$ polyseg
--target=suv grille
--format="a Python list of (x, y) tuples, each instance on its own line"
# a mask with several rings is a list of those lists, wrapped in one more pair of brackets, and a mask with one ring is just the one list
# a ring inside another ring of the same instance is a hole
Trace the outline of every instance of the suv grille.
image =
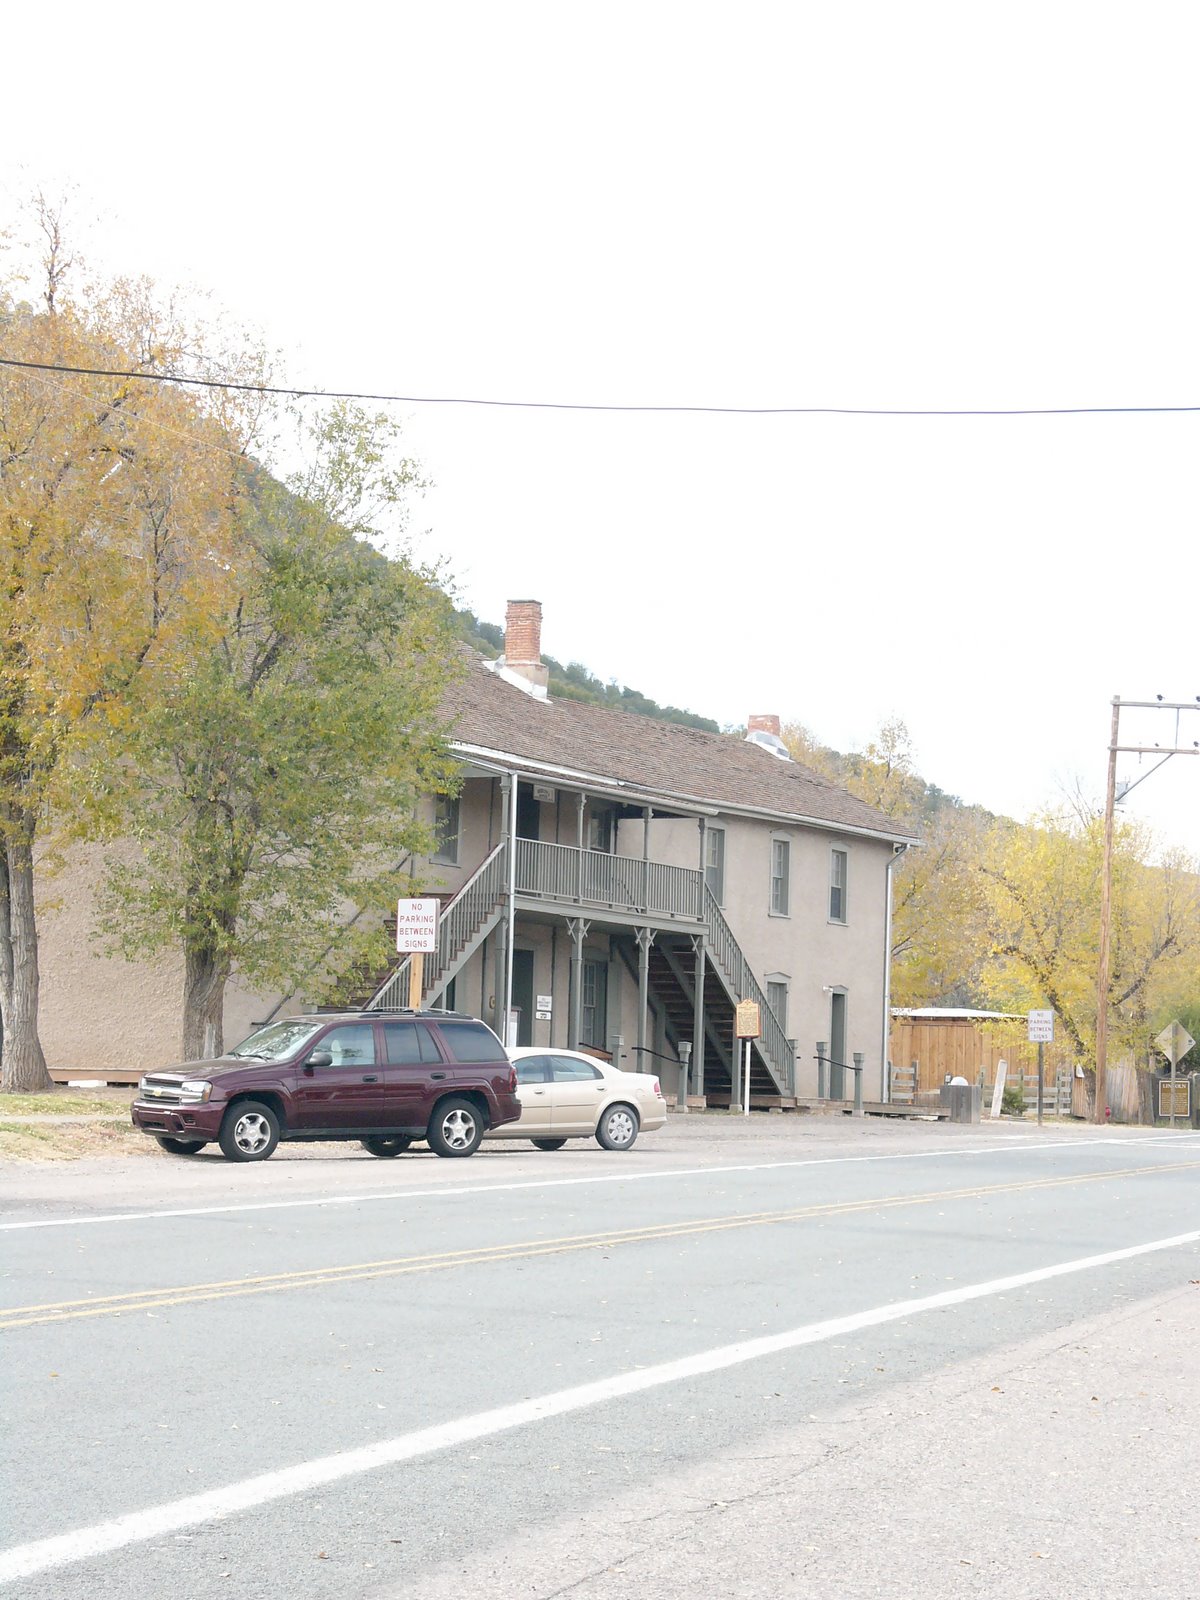
[(163, 1080), (147, 1077), (144, 1081), (142, 1095), (143, 1099), (165, 1104), (180, 1104), (184, 1100), (180, 1082)]

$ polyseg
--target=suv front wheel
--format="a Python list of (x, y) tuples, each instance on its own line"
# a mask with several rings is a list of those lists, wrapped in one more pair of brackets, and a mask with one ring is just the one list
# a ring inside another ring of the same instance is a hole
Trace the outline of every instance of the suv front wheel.
[(227, 1159), (238, 1162), (265, 1160), (273, 1153), (278, 1143), (280, 1130), (278, 1118), (269, 1105), (263, 1103), (246, 1100), (235, 1103), (226, 1113), (222, 1123), (219, 1140), (222, 1151)]
[(465, 1098), (451, 1098), (440, 1103), (435, 1110), (427, 1132), (428, 1143), (438, 1156), (449, 1157), (469, 1156), (475, 1152), (483, 1136), (485, 1120), (477, 1106)]

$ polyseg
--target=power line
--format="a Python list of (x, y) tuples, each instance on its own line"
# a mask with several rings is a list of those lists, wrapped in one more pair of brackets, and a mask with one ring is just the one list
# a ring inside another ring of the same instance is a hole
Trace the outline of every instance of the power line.
[(782, 415), (873, 416), (884, 417), (1000, 417), (1155, 414), (1184, 414), (1200, 412), (1200, 405), (1137, 405), (983, 408), (923, 408), (819, 406), (755, 406), (578, 402), (505, 399), (464, 396), (427, 396), (315, 389), (210, 379), (158, 372), (91, 368), (26, 361), (0, 356), (0, 365), (63, 375), (78, 375), (284, 396), (296, 399), (342, 400), (419, 405), (621, 413), (706, 414), (767, 416)]

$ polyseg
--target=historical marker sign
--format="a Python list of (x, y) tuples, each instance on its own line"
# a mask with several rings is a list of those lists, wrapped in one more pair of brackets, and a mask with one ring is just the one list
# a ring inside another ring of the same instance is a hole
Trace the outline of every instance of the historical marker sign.
[(754, 1001), (745, 1000), (737, 1004), (736, 1011), (736, 1037), (743, 1039), (753, 1039), (761, 1036), (760, 1006)]

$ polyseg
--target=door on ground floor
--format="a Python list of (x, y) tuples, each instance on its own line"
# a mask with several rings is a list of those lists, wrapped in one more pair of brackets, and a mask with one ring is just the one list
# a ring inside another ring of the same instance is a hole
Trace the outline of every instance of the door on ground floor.
[(532, 1046), (532, 1028), (534, 1009), (534, 952), (530, 950), (513, 949), (513, 973), (512, 1006), (518, 1013), (518, 1022), (516, 1042), (518, 1046)]
[(841, 1099), (846, 1097), (846, 1074), (845, 1070), (847, 1041), (847, 995), (845, 990), (834, 990), (831, 995), (830, 1014), (830, 1098)]
[(607, 1049), (607, 988), (608, 968), (606, 962), (585, 960), (582, 967), (581, 1045), (587, 1045), (597, 1049)]

